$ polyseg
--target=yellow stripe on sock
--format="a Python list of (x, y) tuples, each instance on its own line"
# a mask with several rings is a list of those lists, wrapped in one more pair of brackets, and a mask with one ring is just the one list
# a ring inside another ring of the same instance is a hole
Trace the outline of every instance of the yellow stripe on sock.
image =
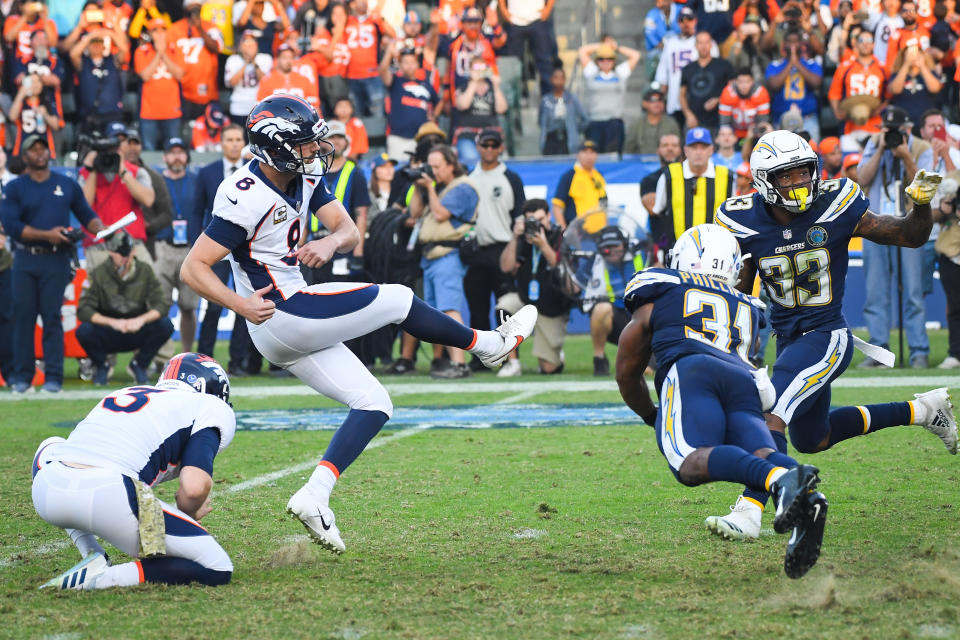
[(864, 435), (868, 432), (870, 424), (870, 419), (865, 407), (861, 406), (855, 407), (860, 411), (863, 421), (864, 425), (863, 430)]
[[(765, 480), (765, 489), (770, 490), (771, 478), (776, 472), (781, 471), (787, 471), (784, 467), (777, 466), (770, 470)], [(749, 500), (751, 498), (746, 498)], [(758, 502), (754, 500), (758, 504)]]
[(915, 413), (914, 402), (916, 401), (908, 401), (907, 403), (909, 407), (910, 411), (910, 419), (909, 424), (915, 424)]
[(753, 498), (746, 496), (741, 496), (742, 498), (743, 499), (755, 505), (763, 511), (764, 509), (764, 504)]

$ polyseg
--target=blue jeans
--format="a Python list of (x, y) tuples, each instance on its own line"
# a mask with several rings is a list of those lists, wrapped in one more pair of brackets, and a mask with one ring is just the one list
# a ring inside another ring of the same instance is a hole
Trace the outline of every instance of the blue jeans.
[(903, 322), (911, 359), (923, 355), (929, 355), (930, 348), (925, 326), (925, 309), (923, 287), (924, 247), (914, 249), (880, 245), (864, 239), (862, 252), (865, 272), (866, 296), (864, 315), (869, 333), (870, 342), (877, 345), (889, 345), (890, 330), (896, 320), (897, 250), (901, 255), (903, 294)]
[(588, 139), (594, 141), (599, 148), (599, 152), (613, 152), (622, 153), (624, 143), (625, 131), (624, 123), (622, 119), (611, 119), (603, 121), (593, 121), (589, 123), (584, 134), (583, 139)]
[(35, 348), (34, 332), (38, 314), (43, 324), (42, 341), (45, 377), (48, 382), (63, 382), (64, 343), (61, 312), (65, 289), (70, 280), (69, 256), (65, 253), (42, 255), (32, 255), (16, 250), (12, 270), (12, 289), (15, 302), (14, 310), (13, 348), (14, 352), (13, 381), (30, 384), (34, 376)]
[(379, 104), (382, 112), (382, 107), (385, 95), (385, 90), (381, 78), (378, 76), (376, 77), (361, 79), (348, 79), (348, 84), (350, 96), (356, 109), (357, 115), (370, 117), (372, 115), (371, 108), (375, 105)]
[(12, 289), (12, 269), (0, 270), (0, 375), (7, 381), (8, 385), (13, 374), (13, 329), (14, 299)]
[(169, 318), (165, 317), (143, 325), (137, 333), (123, 333), (110, 327), (89, 322), (81, 324), (76, 331), (77, 340), (81, 344), (96, 367), (104, 367), (108, 354), (115, 353), (137, 351), (132, 361), (145, 369), (154, 358), (159, 350), (173, 333), (173, 325)]
[[(167, 140), (180, 135), (180, 118), (161, 120), (140, 119), (140, 131), (142, 136), (143, 150), (150, 151), (163, 149)], [(157, 135), (161, 136), (159, 146), (157, 143)]]
[(479, 161), (480, 157), (476, 145), (475, 139), (471, 136), (459, 137), (456, 144), (456, 148), (460, 162), (465, 166), (472, 169)]

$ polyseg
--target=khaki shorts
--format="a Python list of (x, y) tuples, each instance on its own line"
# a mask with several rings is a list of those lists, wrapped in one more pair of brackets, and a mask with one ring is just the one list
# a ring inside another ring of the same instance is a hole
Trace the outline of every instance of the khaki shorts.
[[(533, 339), (533, 355), (540, 360), (544, 360), (555, 366), (563, 365), (563, 344), (565, 340), (569, 318), (569, 314), (564, 314), (560, 316), (546, 316), (539, 313), (535, 328)], [(496, 308), (501, 309), (510, 314), (517, 312), (524, 304), (516, 292), (509, 292), (497, 300)]]
[(157, 241), (154, 246), (156, 258), (152, 263), (153, 268), (168, 301), (172, 301), (172, 293), (175, 288), (178, 292), (177, 305), (181, 312), (191, 312), (196, 310), (199, 300), (199, 295), (190, 288), (187, 284), (182, 282), (179, 277), (180, 268), (191, 247), (189, 246), (175, 246), (163, 241)]

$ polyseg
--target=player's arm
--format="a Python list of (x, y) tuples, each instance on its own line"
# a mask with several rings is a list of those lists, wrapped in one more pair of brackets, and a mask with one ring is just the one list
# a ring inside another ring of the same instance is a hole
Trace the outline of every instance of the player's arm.
[(653, 303), (647, 303), (635, 311), (631, 321), (622, 332), (618, 345), (616, 361), (616, 378), (622, 397), (628, 406), (650, 426), (654, 426), (657, 415), (657, 411), (650, 397), (649, 391), (643, 375), (650, 359), (652, 332), (650, 326), (650, 316), (654, 307)]
[(211, 267), (228, 255), (229, 249), (211, 238), (204, 232), (200, 236), (184, 260), (180, 270), (180, 278), (202, 297), (210, 301), (231, 309), (254, 324), (260, 324), (270, 318), (275, 313), (275, 304), (269, 300), (265, 300), (261, 297), (274, 287), (270, 285), (253, 293), (249, 298), (244, 298), (225, 285), (213, 271)]
[(915, 204), (911, 212), (905, 217), (878, 214), (868, 210), (863, 216), (854, 231), (854, 236), (859, 236), (879, 244), (901, 246), (915, 248), (922, 246), (929, 238), (933, 223), (930, 205), (926, 204)]
[(753, 287), (757, 272), (756, 266), (752, 258), (748, 256), (744, 258), (743, 264), (739, 276), (739, 280), (736, 288), (740, 291), (752, 296)]
[(317, 268), (329, 262), (333, 257), (335, 253), (347, 253), (353, 250), (359, 242), (360, 238), (358, 229), (341, 203), (337, 199), (332, 199), (315, 211), (315, 215), (325, 228), (329, 230), (330, 234), (322, 238), (308, 242), (296, 250), (294, 255), (308, 267)]
[(177, 507), (188, 515), (195, 519), (199, 520), (211, 510), (208, 499), (212, 484), (212, 477), (206, 470), (194, 466), (184, 466), (181, 470), (179, 476), (179, 486), (175, 496)]

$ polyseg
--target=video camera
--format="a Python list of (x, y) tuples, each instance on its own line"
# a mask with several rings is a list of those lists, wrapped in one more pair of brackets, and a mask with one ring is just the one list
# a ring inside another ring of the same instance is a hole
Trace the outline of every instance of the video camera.
[(89, 135), (81, 135), (78, 141), (81, 152), (78, 156), (82, 159), (90, 149), (98, 154), (93, 161), (93, 169), (99, 173), (117, 173), (120, 168), (120, 157), (118, 152), (120, 143), (119, 137), (111, 136), (105, 136), (99, 132), (94, 132)]

